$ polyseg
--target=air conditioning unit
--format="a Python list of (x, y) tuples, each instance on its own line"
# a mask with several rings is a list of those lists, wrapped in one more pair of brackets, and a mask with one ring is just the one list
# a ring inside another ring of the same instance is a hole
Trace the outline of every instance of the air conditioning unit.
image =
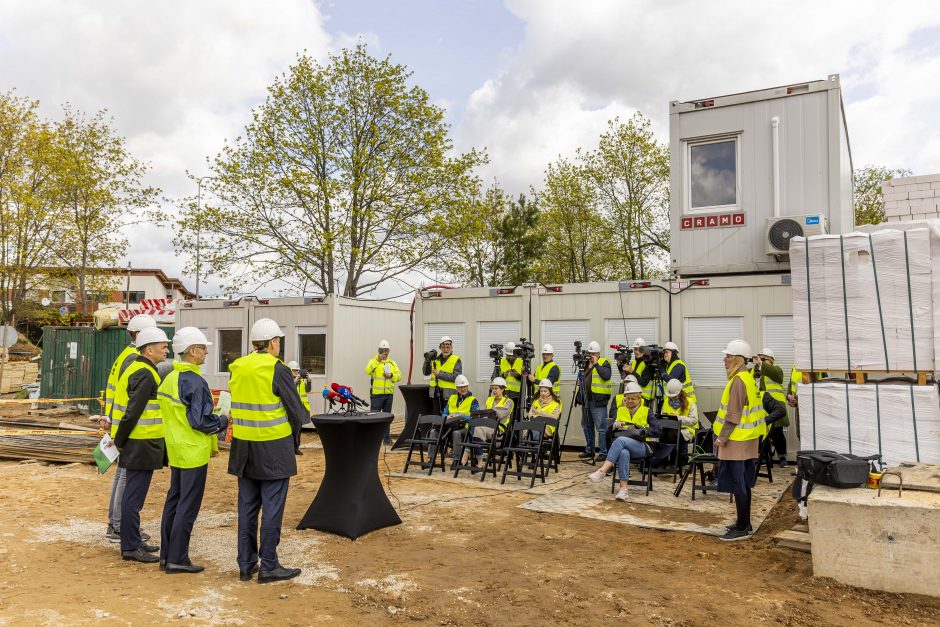
[(790, 241), (793, 237), (802, 236), (806, 237), (816, 235), (828, 234), (828, 218), (821, 214), (810, 214), (806, 215), (794, 215), (768, 218), (765, 232), (766, 254), (775, 256), (788, 255), (790, 245)]

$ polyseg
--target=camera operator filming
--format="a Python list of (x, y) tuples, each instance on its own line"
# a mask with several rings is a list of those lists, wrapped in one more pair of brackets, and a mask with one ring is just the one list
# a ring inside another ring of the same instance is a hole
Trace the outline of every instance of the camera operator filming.
[(621, 371), (624, 381), (629, 374), (634, 376), (642, 391), (642, 400), (649, 407), (652, 403), (656, 370), (654, 366), (658, 366), (662, 355), (651, 355), (651, 347), (641, 338), (637, 338), (634, 344), (634, 360), (630, 363), (625, 362), (621, 367)]
[(439, 344), (440, 353), (436, 350), (432, 349), (425, 353), (422, 371), (425, 376), (430, 376), (430, 397), (437, 399), (436, 411), (440, 413), (446, 405), (448, 400), (456, 391), (455, 382), (458, 376), (462, 374), (462, 363), (460, 358), (453, 353), (453, 345), (452, 338), (448, 336), (443, 336)]
[(686, 397), (693, 406), (697, 403), (694, 386), (691, 376), (685, 363), (680, 359), (677, 345), (670, 341), (663, 346), (663, 361), (667, 364), (663, 380), (666, 383), (671, 380), (677, 380), (682, 384), (682, 388)]
[(582, 415), (582, 425), (586, 444), (585, 449), (578, 457), (582, 459), (590, 459), (594, 458), (595, 434), (599, 452), (596, 461), (604, 460), (607, 455), (606, 433), (607, 429), (607, 406), (610, 400), (612, 367), (608, 359), (600, 356), (600, 346), (598, 342), (590, 341), (585, 359), (578, 344), (575, 362), (583, 371), (582, 375), (586, 391)]
[(513, 401), (515, 409), (518, 412), (519, 400), (523, 377), (523, 361), (521, 357), (521, 350), (519, 350), (514, 342), (510, 341), (505, 343), (503, 347), (503, 354), (500, 360), (499, 367), (499, 376), (503, 378), (506, 382), (506, 396)]

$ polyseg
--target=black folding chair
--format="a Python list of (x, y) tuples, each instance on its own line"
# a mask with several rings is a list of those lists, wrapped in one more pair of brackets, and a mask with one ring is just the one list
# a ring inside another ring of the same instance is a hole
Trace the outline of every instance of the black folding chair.
[(667, 474), (671, 469), (673, 476), (673, 483), (675, 484), (678, 476), (681, 472), (681, 447), (685, 443), (681, 433), (682, 426), (680, 421), (675, 418), (659, 418), (660, 427), (664, 430), (669, 430), (671, 434), (674, 430), (675, 434), (674, 441), (664, 442), (672, 446), (675, 454), (672, 464), (654, 469), (655, 474)]
[[(454, 467), (454, 478), (458, 477), (460, 470), (468, 470), (472, 473), (481, 472), (481, 482), (485, 479), (487, 471), (491, 466), (494, 479), (497, 475), (497, 467), (494, 452), (501, 444), (502, 436), (496, 412), (492, 410), (477, 410), (472, 412), (468, 427), (465, 432), (455, 451), (457, 461)], [(479, 428), (493, 428), (493, 435), (489, 442), (475, 440), (472, 434)], [(464, 452), (469, 452), (469, 460), (466, 464), (461, 461)], [(482, 462), (479, 466), (474, 463), (478, 454), (482, 454)]]
[(560, 451), (558, 435), (559, 420), (548, 417), (536, 416), (530, 420), (544, 424), (543, 437), (548, 439), (546, 450), (547, 457), (546, 462), (549, 469), (553, 469), (557, 474), (560, 457)]
[[(533, 420), (515, 422), (512, 426), (507, 445), (501, 449), (501, 459), (504, 459), (501, 483), (505, 483), (507, 475), (514, 475), (519, 481), (523, 477), (531, 477), (530, 488), (534, 487), (534, 483), (537, 476), (544, 483), (548, 471), (546, 465), (546, 457), (550, 449), (547, 448), (547, 439), (544, 433), (545, 423)], [(510, 470), (514, 462), (515, 468)]]
[[(441, 471), (445, 471), (445, 448), (442, 441), (445, 435), (444, 424), (444, 417), (437, 415), (423, 415), (418, 418), (413, 436), (404, 442), (410, 445), (403, 473), (407, 473), (412, 461), (412, 456), (416, 448), (418, 449), (421, 469), (428, 468), (428, 476), (432, 474), (435, 466), (437, 455), (441, 455)], [(425, 462), (425, 450), (429, 455), (429, 460)]]
[[(707, 494), (704, 464), (715, 464), (719, 461), (714, 452), (714, 439), (711, 427), (704, 429), (700, 428), (696, 434), (695, 443), (691, 457), (674, 492), (674, 496), (679, 497), (687, 480), (691, 475), (692, 481), (692, 494), (691, 498), (694, 502), (696, 490), (701, 490), (702, 494)], [(701, 483), (697, 484), (700, 476)]]
[[(764, 477), (768, 479), (769, 483), (773, 483), (772, 469), (773, 465), (772, 446), (769, 432), (761, 440), (759, 447), (759, 452), (756, 473), (757, 478)], [(762, 465), (766, 468), (766, 472), (762, 474), (761, 469)]]
[[(630, 464), (637, 466), (637, 470), (641, 473), (641, 480), (627, 479), (628, 485), (641, 485), (645, 486), (645, 496), (648, 496), (653, 487), (652, 481), (653, 475), (652, 462), (654, 450), (650, 443), (645, 442), (646, 450), (646, 456), (642, 458), (635, 458), (631, 457)], [(612, 474), (611, 494), (613, 494), (619, 481), (619, 467), (615, 462)]]

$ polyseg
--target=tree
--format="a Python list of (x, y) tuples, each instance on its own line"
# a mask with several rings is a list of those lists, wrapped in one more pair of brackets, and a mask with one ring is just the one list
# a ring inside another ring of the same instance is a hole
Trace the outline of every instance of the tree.
[(205, 185), (217, 201), (207, 203), (200, 212), (190, 211), (183, 219), (181, 241), (190, 241), (196, 231), (208, 236), (206, 253), (209, 270), (222, 276), (231, 291), (246, 292), (245, 281), (280, 281), (302, 294), (312, 289), (330, 295), (342, 279), (342, 295), (353, 297), (369, 293), (388, 280), (401, 280), (409, 273), (427, 265), (433, 252), (431, 224), (454, 208), (474, 185), (471, 169), (484, 158), (474, 151), (450, 157), (452, 147), (442, 109), (431, 104), (425, 90), (407, 85), (411, 74), (401, 65), (371, 57), (362, 45), (333, 54), (322, 66), (305, 54), (271, 85), (266, 103), (257, 108), (242, 137), (226, 147), (209, 165), (214, 177)]
[(66, 105), (63, 119), (54, 126), (55, 141), (58, 158), (53, 174), (55, 189), (63, 223), (63, 236), (53, 241), (52, 250), (59, 265), (64, 267), (74, 279), (76, 299), (80, 312), (87, 309), (86, 298), (90, 280), (103, 280), (91, 271), (95, 266), (114, 266), (126, 250), (127, 242), (120, 232), (124, 227), (144, 221), (153, 221), (157, 214), (145, 212), (158, 195), (160, 190), (143, 185), (143, 178), (149, 167), (136, 159), (127, 151), (124, 138), (116, 134), (105, 111), (100, 111), (90, 118)]
[(520, 194), (516, 201), (509, 203), (502, 221), (503, 253), (505, 273), (504, 282), (508, 285), (518, 285), (535, 278), (535, 266), (540, 254), (544, 253), (540, 244), (537, 230), (539, 215), (539, 208), (535, 203), (527, 199), (524, 194)]
[(912, 171), (904, 169), (892, 169), (881, 166), (868, 165), (854, 172), (854, 197), (855, 225), (872, 224), (877, 224), (885, 221), (885, 212), (882, 191), (882, 183), (896, 177), (910, 176)]
[(669, 215), (669, 148), (655, 139), (649, 120), (637, 111), (625, 124), (616, 118), (608, 123), (608, 131), (601, 135), (597, 150), (579, 154), (603, 211), (609, 232), (613, 234), (614, 240), (611, 244), (617, 248), (622, 278), (641, 279), (661, 274), (668, 262), (670, 226)]

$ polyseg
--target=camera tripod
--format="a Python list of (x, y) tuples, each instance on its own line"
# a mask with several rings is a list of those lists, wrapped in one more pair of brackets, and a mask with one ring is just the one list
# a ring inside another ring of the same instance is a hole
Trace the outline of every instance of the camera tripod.
[[(571, 415), (577, 399), (580, 397), (582, 405), (586, 404), (586, 400), (583, 396), (583, 372), (578, 368), (575, 385), (569, 406), (562, 436), (559, 446), (559, 458), (561, 449), (564, 447), (570, 422)], [(594, 464), (594, 456), (592, 455), (591, 459)]]

